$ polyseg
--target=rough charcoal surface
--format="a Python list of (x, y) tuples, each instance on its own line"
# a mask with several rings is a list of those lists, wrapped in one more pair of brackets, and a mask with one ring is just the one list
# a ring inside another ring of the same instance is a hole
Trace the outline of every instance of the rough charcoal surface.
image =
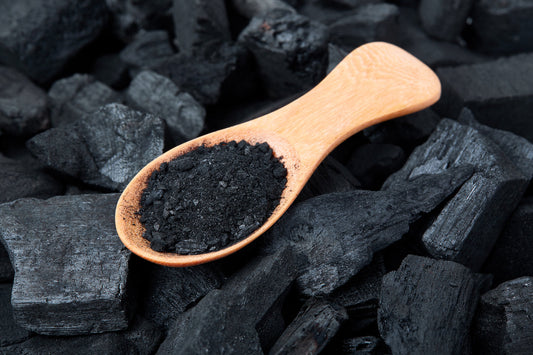
[(328, 32), (324, 25), (292, 12), (278, 9), (253, 18), (245, 29), (241, 32), (239, 39), (254, 55), (262, 81), (270, 97), (283, 97), (291, 95), (309, 88), (320, 81), (326, 73), (328, 57)]
[(172, 252), (180, 254), (198, 254), (215, 251), (237, 242), (248, 236), (262, 225), (270, 216), (279, 203), (282, 193), (285, 188), (287, 171), (282, 162), (274, 156), (271, 148), (265, 143), (252, 145), (244, 141), (237, 142), (233, 141), (215, 145), (211, 147), (201, 146), (167, 163), (163, 163), (150, 177), (140, 200), (140, 220), (146, 230), (142, 236), (150, 242), (151, 248), (157, 251)]
[(27, 142), (28, 149), (42, 162), (48, 166), (58, 171), (81, 180), (86, 183), (115, 190), (121, 190), (129, 182), (140, 169), (163, 152), (164, 134), (164, 123), (158, 118), (152, 115), (138, 112), (120, 104), (107, 104), (83, 120), (48, 130), (34, 137)]
[[(499, 143), (476, 129), (444, 118), (425, 144), (415, 149), (402, 169), (387, 179), (383, 188), (393, 187), (402, 181), (407, 181), (421, 174), (438, 173), (453, 167), (472, 165), (476, 167), (476, 172), (445, 205), (436, 219), (423, 234), (422, 241), (429, 253), (435, 257), (455, 261), (472, 268), (478, 271), (486, 259), (506, 221), (520, 200), (532, 176), (530, 168), (523, 168), (531, 165), (533, 157), (533, 146), (525, 140), (519, 141), (522, 147), (519, 157), (506, 155), (505, 143)], [(519, 138), (502, 135), (500, 140), (510, 142)]]
[(94, 79), (92, 76), (84, 74), (75, 74), (73, 76), (56, 81), (51, 87), (48, 94), (51, 102), (51, 120), (54, 127), (86, 119), (87, 116), (96, 111), (99, 107), (109, 103), (117, 102), (121, 102), (120, 95), (104, 84)]
[(453, 41), (458, 37), (466, 24), (466, 20), (474, 0), (456, 0), (452, 1), (446, 0), (421, 0), (419, 7), (419, 15), (422, 26), (426, 32), (434, 37), (442, 40)]
[(13, 136), (30, 136), (45, 129), (49, 126), (48, 100), (46, 94), (43, 90), (36, 86), (27, 78), (16, 70), (5, 66), (0, 66), (0, 131)]
[(482, 295), (473, 328), (474, 343), (479, 352), (485, 354), (528, 354), (533, 347), (533, 334), (532, 330), (533, 322), (533, 277), (525, 276), (501, 284), (494, 289)]
[(0, 319), (2, 320), (0, 323), (0, 354), (2, 351), (2, 347), (20, 342), (30, 337), (31, 333), (25, 329), (16, 324), (13, 318), (11, 302), (10, 303), (11, 296), (12, 284), (7, 283), (5, 284), (0, 284)]
[(21, 0), (16, 2), (3, 1), (0, 5), (0, 62), (16, 67), (35, 81), (41, 83), (47, 82), (59, 73), (69, 58), (76, 54), (79, 50), (96, 38), (105, 26), (107, 19), (107, 8), (104, 0), (83, 0), (74, 2), (67, 0), (58, 0), (51, 3), (46, 0)]
[(183, 92), (169, 79), (151, 71), (142, 71), (132, 81), (127, 91), (127, 97), (132, 106), (141, 110), (155, 115), (162, 118), (165, 122), (170, 134), (175, 142), (179, 142), (184, 139), (187, 140), (197, 137), (204, 127), (205, 110), (190, 94)]
[(293, 206), (273, 227), (262, 239), (273, 250), (277, 250), (287, 243), (306, 261), (298, 279), (298, 285), (302, 293), (309, 295), (321, 295), (328, 294), (345, 283), (372, 260), (373, 253), (386, 247), (401, 238), (409, 229), (409, 224), (419, 218), (421, 214), (430, 212), (464, 182), (472, 173), (471, 167), (465, 167), (442, 174), (421, 176), (409, 183), (399, 183), (393, 191), (355, 191), (323, 195), (315, 197)]
[(440, 261), (412, 255), (408, 255), (404, 260), (399, 269), (386, 275), (383, 279), (378, 312), (378, 322), (380, 333), (394, 354), (428, 354), (432, 353), (453, 354), (458, 354), (462, 351), (475, 310), (479, 295), (472, 272), (462, 265), (448, 261)]
[(96, 333), (125, 329), (128, 324), (126, 293), (128, 265), (131, 254), (122, 244), (116, 234), (113, 216), (118, 194), (100, 194), (94, 195), (60, 196), (45, 200), (23, 199), (0, 205), (0, 239), (6, 247), (13, 263), (15, 274), (11, 301), (16, 322), (25, 328), (41, 334), (56, 335), (70, 335)]

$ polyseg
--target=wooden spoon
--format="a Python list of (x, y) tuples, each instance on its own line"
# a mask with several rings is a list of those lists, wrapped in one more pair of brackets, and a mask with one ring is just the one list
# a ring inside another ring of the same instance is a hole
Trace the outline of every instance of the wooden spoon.
[[(146, 165), (132, 180), (121, 195), (117, 205), (115, 219), (118, 234), (125, 246), (139, 256), (152, 262), (168, 266), (191, 266), (215, 260), (234, 253), (257, 238), (276, 222), (293, 202), (319, 164), (336, 146), (355, 133), (374, 124), (423, 109), (436, 102), (440, 96), (440, 82), (432, 70), (407, 52), (391, 44), (376, 42), (361, 46), (349, 54), (321, 83), (304, 95), (286, 106), (259, 118), (196, 138), (170, 150)], [(282, 195), (280, 203), (266, 222), (248, 237), (219, 251), (196, 255), (182, 255), (154, 251), (147, 240), (142, 237), (144, 229), (139, 220), (140, 198), (150, 176), (163, 162), (167, 162), (202, 145), (210, 146), (233, 140), (244, 140), (250, 143), (267, 142), (273, 150), (275, 156), (280, 157), (287, 170), (287, 185)]]

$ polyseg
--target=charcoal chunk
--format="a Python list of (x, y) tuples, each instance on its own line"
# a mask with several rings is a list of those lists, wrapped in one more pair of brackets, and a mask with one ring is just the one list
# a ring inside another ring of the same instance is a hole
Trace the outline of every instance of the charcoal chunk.
[[(474, 128), (463, 125), (444, 118), (425, 144), (415, 149), (402, 169), (390, 177), (384, 184), (385, 188), (393, 186), (402, 181), (407, 181), (421, 174), (442, 172), (452, 167), (471, 165), (476, 166), (476, 172), (445, 205), (436, 219), (423, 234), (422, 241), (429, 253), (435, 257), (455, 261), (478, 271), (486, 259), (506, 221), (520, 200), (532, 176), (529, 166), (533, 163), (533, 145), (523, 139), (521, 143), (520, 159), (507, 155), (498, 142), (494, 141)], [(516, 140), (517, 136), (502, 139)]]
[(518, 0), (477, 0), (475, 3), (472, 13), (472, 25), (474, 36), (472, 40), (472, 44), (476, 49), (490, 53), (497, 54), (506, 54), (533, 51), (533, 23), (531, 19), (533, 15), (533, 5), (530, 1)]
[(119, 104), (109, 104), (102, 107), (82, 121), (51, 129), (36, 136), (27, 142), (28, 149), (43, 163), (52, 168), (89, 184), (116, 190), (122, 189), (142, 167), (162, 153), (164, 136), (164, 123), (157, 117), (139, 112)]
[(197, 353), (199, 349), (210, 352), (244, 354), (262, 354), (260, 335), (256, 330), (256, 326), (269, 313), (277, 311), (273, 305), (279, 305), (293, 282), (298, 265), (298, 257), (286, 249), (248, 264), (223, 285), (221, 289), (212, 291), (200, 300), (198, 304), (179, 317), (169, 332), (169, 334), (158, 350), (157, 354), (184, 354)]
[(326, 27), (307, 18), (289, 11), (281, 10), (274, 10), (270, 12), (253, 18), (245, 29), (241, 32), (239, 39), (254, 55), (262, 81), (270, 97), (282, 97), (291, 95), (309, 88), (319, 82), (326, 73), (328, 57), (328, 35)]
[(466, 23), (466, 19), (475, 0), (461, 0), (457, 1), (435, 0), (421, 0), (419, 7), (419, 15), (422, 26), (427, 33), (434, 37), (442, 40), (453, 41), (458, 37)]
[(451, 354), (457, 354), (461, 353), (473, 317), (479, 294), (472, 272), (462, 265), (448, 261), (440, 261), (412, 255), (408, 255), (404, 260), (398, 270), (387, 274), (383, 279), (378, 314), (378, 323), (380, 333), (395, 354), (428, 354), (432, 353)]
[(319, 295), (328, 294), (345, 283), (354, 275), (371, 262), (373, 253), (384, 248), (401, 238), (409, 230), (409, 224), (419, 218), (422, 213), (430, 212), (468, 178), (473, 172), (468, 166), (438, 175), (424, 175), (409, 183), (398, 183), (392, 191), (354, 191), (317, 196), (293, 206), (273, 227), (262, 239), (269, 244), (265, 249), (277, 250), (287, 243), (306, 261), (298, 280), (299, 289), (306, 295)]
[(347, 313), (342, 307), (326, 301), (320, 300), (310, 299), (301, 309), (299, 313), (276, 342), (270, 350), (268, 354), (296, 354), (300, 353), (311, 354), (317, 354), (324, 348), (339, 329), (343, 321), (347, 320)]
[(232, 0), (232, 4), (237, 10), (239, 14), (249, 19), (255, 16), (261, 15), (273, 10), (279, 9), (296, 12), (288, 3), (282, 0)]
[(106, 85), (94, 79), (92, 76), (84, 74), (74, 74), (76, 75), (56, 81), (49, 90), (49, 96), (51, 100), (51, 117), (52, 125), (55, 127), (65, 124), (72, 123), (78, 120), (85, 120), (87, 116), (96, 111), (99, 107), (109, 103), (120, 102), (121, 100), (118, 94)]
[(2, 347), (20, 342), (30, 337), (30, 332), (16, 324), (12, 312), (12, 308), (10, 300), (11, 296), (12, 284), (0, 284), (0, 319), (2, 320), (0, 323), (0, 352), (2, 351)]
[(15, 136), (30, 136), (49, 127), (48, 101), (45, 92), (35, 85), (25, 76), (14, 69), (3, 66), (0, 66), (0, 130), (7, 134)]
[(62, 194), (64, 188), (62, 184), (52, 177), (37, 167), (31, 165), (22, 160), (14, 160), (0, 155), (0, 203), (12, 201), (20, 198), (27, 197), (46, 198)]
[(142, 71), (134, 78), (129, 87), (127, 93), (128, 101), (135, 107), (159, 117), (163, 118), (170, 133), (175, 142), (179, 142), (181, 138), (187, 140), (197, 137), (204, 127), (205, 110), (190, 94), (183, 92), (169, 79), (151, 71)]
[(11, 257), (16, 274), (12, 294), (13, 315), (18, 324), (37, 333), (52, 335), (70, 335), (94, 333), (125, 329), (127, 325), (126, 283), (130, 253), (122, 244), (116, 234), (113, 216), (118, 194), (60, 196), (45, 200), (27, 198), (0, 205), (0, 239), (5, 245)]
[(174, 22), (175, 42), (180, 51), (189, 55), (203, 55), (210, 52), (218, 47), (223, 43), (231, 41), (231, 36), (224, 0), (174, 0), (172, 12)]
[(60, 72), (67, 61), (82, 48), (96, 38), (104, 27), (107, 20), (107, 8), (104, 0), (83, 0), (74, 2), (67, 0), (58, 0), (51, 3), (45, 0), (22, 0), (14, 2), (2, 2), (0, 8), (0, 62), (16, 67), (35, 81), (39, 83), (46, 83)]
[(149, 69), (154, 68), (163, 63), (175, 53), (170, 43), (169, 37), (167, 32), (162, 30), (145, 31), (143, 30), (136, 34), (132, 41), (120, 52), (120, 59), (130, 67), (130, 74), (133, 78), (140, 69)]
[(533, 86), (530, 79), (533, 75), (533, 54), (523, 54), (484, 63), (437, 69), (437, 73), (443, 85), (443, 99), (435, 108), (439, 113), (448, 117), (457, 117), (463, 107), (468, 107), (480, 122), (489, 126), (513, 132), (533, 142)]
[(368, 42), (377, 41), (394, 41), (398, 33), (397, 22), (399, 11), (397, 6), (390, 4), (370, 4), (361, 7), (348, 15), (342, 17), (328, 25), (330, 33), (330, 41), (340, 46), (345, 50), (350, 51)]
[(482, 296), (473, 326), (474, 347), (482, 354), (528, 354), (533, 347), (533, 277), (527, 276), (502, 283), (496, 288), (486, 293)]

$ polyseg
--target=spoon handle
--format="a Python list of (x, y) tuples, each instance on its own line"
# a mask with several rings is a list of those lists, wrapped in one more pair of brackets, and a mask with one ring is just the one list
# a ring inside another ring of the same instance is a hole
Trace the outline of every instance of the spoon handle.
[(408, 114), (428, 107), (439, 99), (441, 89), (439, 79), (431, 69), (403, 49), (387, 43), (375, 42), (361, 46), (353, 51), (317, 86), (292, 103), (257, 120), (256, 127), (262, 126), (269, 131), (273, 131), (288, 141), (296, 150), (300, 158), (300, 164), (313, 170), (335, 147), (347, 138), (359, 131), (374, 124), (396, 117)]

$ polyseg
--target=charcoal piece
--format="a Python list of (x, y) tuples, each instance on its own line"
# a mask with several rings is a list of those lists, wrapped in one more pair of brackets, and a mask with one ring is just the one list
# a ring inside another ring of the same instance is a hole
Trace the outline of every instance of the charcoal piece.
[(365, 266), (371, 262), (373, 253), (384, 248), (401, 238), (409, 229), (409, 224), (419, 218), (421, 214), (430, 212), (473, 174), (471, 167), (462, 167), (442, 174), (421, 176), (409, 183), (399, 182), (392, 191), (352, 191), (318, 196), (293, 206), (273, 227), (262, 239), (266, 243), (265, 250), (276, 250), (287, 244), (305, 259), (305, 265), (298, 279), (299, 288), (305, 295), (317, 295), (328, 294), (345, 283)]
[(183, 139), (188, 140), (197, 137), (204, 127), (205, 110), (190, 94), (183, 92), (169, 79), (151, 71), (142, 71), (132, 81), (127, 91), (127, 97), (132, 106), (146, 112), (162, 118), (165, 122), (171, 136), (176, 143)]
[(142, 267), (148, 269), (148, 274), (146, 278), (146, 284), (143, 284), (143, 315), (161, 327), (168, 328), (177, 317), (199, 301), (202, 297), (215, 288), (219, 288), (222, 282), (221, 274), (208, 266), (200, 266), (185, 268), (170, 268), (153, 264)]
[(9, 256), (3, 245), (0, 242), (0, 283), (12, 281), (14, 274), (14, 272), (10, 261)]
[(523, 54), (478, 64), (466, 65), (450, 68), (441, 68), (436, 71), (443, 85), (443, 99), (435, 107), (437, 112), (448, 117), (457, 117), (463, 107), (468, 107), (482, 124), (509, 131), (533, 141), (533, 87), (530, 79), (533, 75), (533, 54)]
[(473, 325), (474, 348), (481, 354), (528, 354), (533, 347), (533, 277), (527, 276), (502, 283), (496, 288), (482, 295)]
[(0, 203), (12, 201), (20, 198), (27, 197), (46, 198), (62, 194), (64, 187), (61, 183), (37, 167), (22, 160), (14, 160), (0, 155)]
[(160, 30), (146, 31), (143, 30), (136, 34), (132, 41), (120, 52), (120, 59), (130, 67), (130, 74), (133, 78), (140, 69), (151, 69), (157, 67), (163, 63), (175, 53), (171, 45), (167, 31)]
[(231, 37), (227, 15), (224, 0), (174, 0), (172, 12), (174, 23), (175, 42), (180, 51), (190, 56), (199, 55), (204, 55), (214, 50), (223, 43), (231, 41)]
[(160, 119), (152, 115), (139, 112), (119, 104), (108, 104), (81, 121), (51, 129), (36, 136), (27, 142), (28, 149), (41, 161), (49, 167), (89, 184), (116, 190), (123, 189), (140, 169), (163, 152), (164, 124)]
[(74, 2), (67, 0), (54, 1), (52, 5), (47, 0), (22, 0), (14, 2), (2, 2), (0, 8), (0, 62), (17, 68), (38, 83), (46, 83), (60, 72), (67, 61), (81, 49), (97, 37), (105, 25), (107, 18), (107, 8), (104, 0), (83, 0)]
[(327, 28), (320, 23), (312, 21), (305, 17), (289, 11), (277, 9), (262, 15), (254, 17), (239, 36), (239, 41), (245, 45), (254, 55), (262, 81), (268, 94), (272, 97), (282, 97), (291, 95), (309, 88), (318, 83), (326, 73), (328, 57), (328, 37)]
[(231, 2), (238, 12), (241, 15), (248, 19), (252, 18), (252, 17), (261, 15), (273, 10), (279, 9), (296, 12), (293, 7), (285, 1), (281, 0), (232, 0)]
[(0, 352), (2, 352), (2, 347), (23, 341), (30, 337), (31, 333), (25, 329), (16, 324), (13, 318), (11, 302), (10, 303), (11, 296), (12, 284), (0, 284), (0, 319), (2, 320), (0, 323)]
[(326, 301), (311, 299), (305, 303), (296, 317), (289, 325), (270, 350), (268, 354), (318, 354), (324, 348), (339, 329), (342, 323), (348, 317), (346, 312), (342, 307)]
[(313, 174), (300, 193), (297, 201), (300, 202), (311, 197), (329, 193), (351, 191), (361, 186), (360, 182), (352, 175), (350, 171), (339, 162), (331, 156), (327, 156), (314, 172)]
[(383, 279), (378, 314), (378, 322), (380, 334), (394, 354), (428, 354), (432, 353), (453, 354), (461, 353), (475, 310), (478, 301), (479, 293), (471, 271), (462, 265), (449, 261), (439, 261), (419, 256), (409, 255), (404, 260), (398, 270), (388, 273)]
[(220, 290), (213, 290), (200, 300), (197, 305), (190, 309), (177, 319), (164, 342), (158, 350), (158, 354), (186, 354), (195, 353), (200, 349), (210, 352), (244, 354), (261, 354), (260, 334), (256, 331), (256, 325), (270, 313), (280, 311), (281, 304), (294, 279), (299, 263), (299, 258), (286, 248), (268, 256), (262, 257), (246, 265), (224, 284)]
[(390, 350), (386, 345), (382, 339), (374, 336), (363, 336), (361, 337), (345, 339), (341, 345), (341, 350), (342, 354), (359, 355), (378, 355), (391, 354)]
[(14, 69), (0, 65), (0, 131), (13, 136), (30, 136), (49, 127), (48, 101), (46, 94), (43, 90), (36, 86), (25, 76)]
[(93, 195), (59, 196), (44, 200), (28, 198), (0, 205), (0, 237), (9, 253), (16, 273), (11, 300), (14, 317), (18, 324), (37, 333), (51, 335), (70, 335), (96, 333), (125, 329), (127, 325), (126, 281), (130, 254), (117, 237), (113, 217), (118, 194)]
[(368, 144), (355, 149), (347, 163), (348, 170), (361, 182), (363, 187), (367, 189), (378, 189), (389, 175), (401, 168), (406, 159), (404, 151), (401, 147), (391, 144)]
[(91, 73), (97, 80), (114, 89), (124, 89), (128, 84), (129, 80), (128, 65), (120, 58), (119, 54), (109, 54), (98, 57), (92, 67)]
[(386, 41), (390, 42), (394, 41), (398, 33), (397, 20), (399, 13), (398, 7), (391, 4), (370, 4), (359, 8), (354, 12), (339, 19), (329, 24), (328, 26), (330, 34), (330, 41), (338, 45), (345, 50), (350, 51), (368, 42), (377, 41)]
[(506, 54), (533, 51), (533, 23), (531, 19), (533, 15), (533, 5), (530, 1), (518, 0), (501, 1), (485, 0), (479, 0), (474, 2), (472, 14), (472, 28), (474, 33), (471, 44), (478, 50), (494, 54)]
[(533, 198), (528, 197), (521, 201), (521, 202), (507, 222), (505, 228), (498, 238), (486, 262), (483, 267), (482, 272), (493, 274), (495, 284), (523, 276), (533, 275), (533, 260), (531, 256), (533, 252)]
[(76, 75), (56, 81), (51, 87), (49, 91), (49, 95), (51, 103), (51, 117), (52, 125), (55, 127), (65, 124), (72, 123), (79, 120), (84, 120), (92, 113), (105, 104), (121, 101), (120, 95), (104, 84), (96, 80), (92, 76), (84, 74), (74, 74)]
[(427, 33), (434, 37), (442, 40), (453, 41), (458, 37), (466, 23), (466, 19), (475, 0), (461, 0), (457, 1), (435, 0), (421, 0), (419, 6), (419, 15), (422, 26)]
[(456, 261), (477, 271), (486, 259), (506, 221), (520, 200), (532, 176), (530, 171), (528, 176), (524, 175), (532, 168), (517, 168), (533, 164), (533, 145), (523, 140), (521, 150), (516, 152), (522, 154), (520, 159), (507, 155), (499, 144), (477, 130), (444, 118), (426, 143), (414, 150), (404, 167), (385, 181), (384, 188), (397, 185), (401, 181), (407, 181), (418, 175), (445, 171), (451, 167), (474, 165), (477, 171), (444, 206), (441, 212), (422, 236), (422, 243), (433, 257)]

